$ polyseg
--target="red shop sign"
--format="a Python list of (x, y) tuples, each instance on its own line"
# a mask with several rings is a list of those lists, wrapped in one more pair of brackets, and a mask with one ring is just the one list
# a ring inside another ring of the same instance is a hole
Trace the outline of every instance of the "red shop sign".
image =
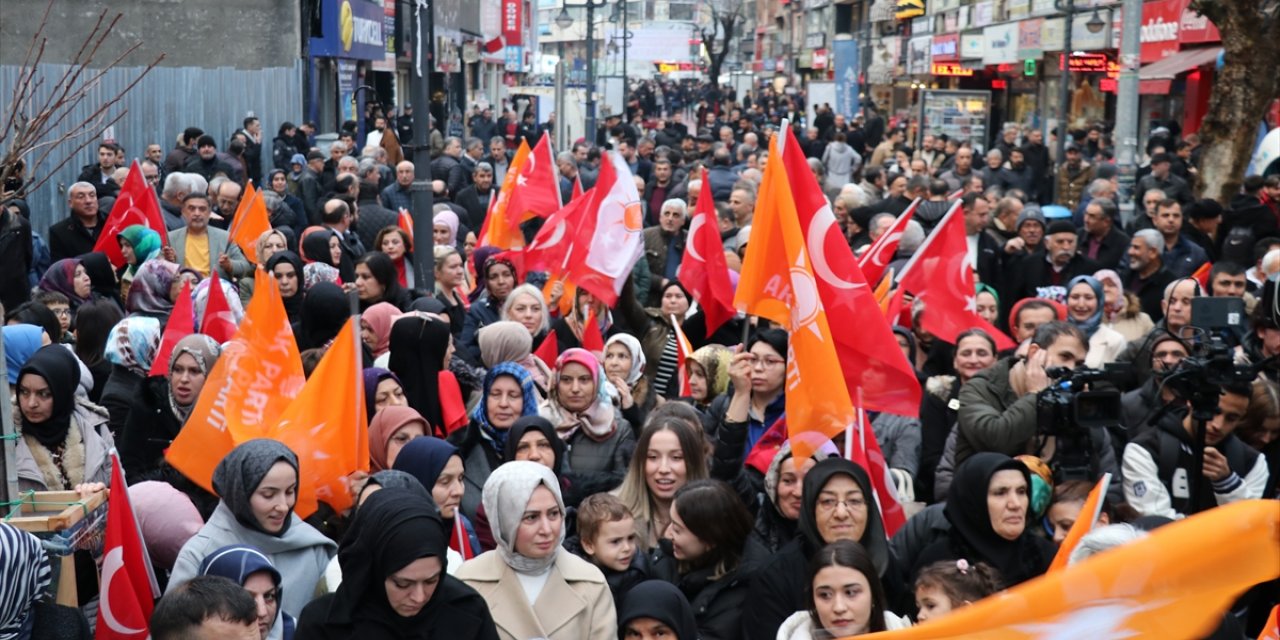
[(940, 62), (945, 62), (960, 61), (959, 53), (960, 45), (958, 32), (949, 34), (935, 35), (931, 45), (931, 57), (933, 61)]
[(1155, 2), (1148, 2), (1143, 4), (1142, 20), (1140, 34), (1141, 51), (1140, 60), (1144, 63), (1155, 62), (1177, 52), (1179, 48), (1179, 32), (1184, 9), (1188, 6), (1188, 0), (1160, 0)]
[(1221, 41), (1221, 37), (1216, 25), (1205, 16), (1197, 14), (1189, 5), (1184, 10), (1181, 16), (1179, 32), (1179, 40), (1183, 45), (1190, 44), (1216, 43)]
[(520, 46), (522, 42), (522, 17), (523, 9), (521, 0), (502, 0), (502, 36), (507, 46)]

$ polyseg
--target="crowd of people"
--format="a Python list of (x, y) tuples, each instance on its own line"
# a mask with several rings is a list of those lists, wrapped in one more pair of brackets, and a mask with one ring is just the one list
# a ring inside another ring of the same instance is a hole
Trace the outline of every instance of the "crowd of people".
[[(1197, 141), (1157, 131), (1134, 197), (1138, 215), (1123, 222), (1107, 135), (1101, 127), (1076, 132), (1056, 164), (1037, 129), (1006, 126), (988, 149), (930, 133), (913, 149), (902, 127), (871, 110), (851, 120), (822, 106), (797, 137), (853, 253), (863, 253), (918, 199), (890, 268), (900, 270), (958, 200), (977, 281), (976, 313), (1020, 345), (1003, 352), (989, 331), (970, 328), (948, 344), (922, 329), (926, 306), (917, 300), (892, 329), (924, 392), (918, 415), (867, 414), (910, 519), (890, 537), (868, 470), (845, 458), (843, 434), (801, 458), (785, 440), (788, 333), (741, 314), (715, 329), (678, 276), (697, 200), (708, 185), (729, 269), (738, 270), (751, 247), (751, 226), (771, 137), (804, 111), (798, 96), (641, 85), (625, 111), (610, 115), (593, 140), (577, 140), (555, 156), (563, 199), (597, 181), (603, 155), (616, 150), (642, 194), (644, 250), (614, 305), (533, 272), (476, 239), (522, 134), (478, 108), (465, 138), (434, 135), (432, 226), (413, 235), (396, 223), (400, 210), (411, 210), (414, 166), (388, 141), (412, 131), (412, 122), (372, 112), (363, 148), (350, 126), (326, 150), (314, 147), (314, 125), (282, 123), (269, 145), (256, 118), (247, 119), (224, 151), (198, 126), (182, 131), (173, 150), (149, 144), (139, 168), (156, 192), (169, 233), (129, 225), (113, 239), (125, 259), (119, 267), (94, 248), (129, 171), (120, 145), (105, 142), (68, 192), (67, 214), (44, 234), (33, 233), (26, 204), (17, 198), (0, 211), (0, 303), (21, 490), (100, 492), (111, 479), (110, 450), (116, 449), (162, 595), (149, 626), (153, 638), (405, 638), (801, 640), (856, 635), (917, 625), (1044, 574), (1098, 478), (1112, 474), (1099, 522), (1130, 537), (1225, 503), (1276, 496), (1280, 470), (1280, 178), (1247, 176), (1237, 197), (1224, 204), (1195, 196)], [(258, 268), (274, 277), (308, 375), (350, 317), (349, 293), (359, 299), (370, 472), (350, 476), (354, 509), (298, 517), (299, 459), (274, 439), (245, 440), (217, 464), (210, 493), (167, 463), (164, 453), (188, 421), (223, 347), (198, 332), (176, 342), (163, 375), (151, 374), (174, 303), (189, 284), (198, 328), (214, 287), (221, 287), (237, 323), (252, 296)], [(33, 536), (0, 522), (0, 637), (87, 638), (99, 596), (91, 558), (81, 558), (80, 609), (48, 604), (49, 559)], [(1045, 434), (1036, 399), (1054, 386), (1055, 368), (1100, 367), (1127, 362), (1131, 373), (1102, 384), (1121, 392), (1122, 416), (1069, 442)], [(1205, 424), (1201, 468), (1188, 401), (1167, 379), (1214, 334), (1238, 364), (1257, 366), (1257, 379), (1222, 385), (1217, 414)], [(227, 233), (249, 179), (260, 187), (272, 227), (255, 242), (256, 265)], [(1239, 600), (1210, 637), (1237, 638), (1256, 631), (1278, 596), (1271, 583)], [(1207, 332), (1191, 313), (1204, 297), (1239, 298), (1244, 321), (1233, 330)], [(432, 258), (434, 288), (415, 282), (414, 253)], [(534, 349), (553, 339), (557, 356), (547, 362)], [(684, 359), (673, 318), (694, 350)], [(605, 346), (592, 352), (587, 334), (598, 330)], [(439, 384), (441, 371), (453, 373), (457, 389)]]

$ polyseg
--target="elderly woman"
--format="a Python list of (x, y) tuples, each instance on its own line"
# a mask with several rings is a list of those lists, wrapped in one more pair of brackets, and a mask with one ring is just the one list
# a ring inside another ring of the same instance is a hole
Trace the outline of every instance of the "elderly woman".
[(498, 547), (464, 564), (456, 576), (474, 589), (487, 601), (500, 637), (506, 640), (541, 638), (549, 640), (575, 640), (612, 638), (616, 632), (616, 614), (611, 593), (600, 569), (561, 548), (565, 533), (565, 508), (558, 481), (550, 469), (533, 461), (512, 461), (495, 470), (485, 485), (483, 500)]
[(615, 402), (621, 410), (624, 418), (631, 424), (643, 424), (648, 413), (656, 404), (656, 396), (651, 392), (648, 379), (644, 376), (646, 360), (641, 344), (634, 336), (624, 333), (613, 334), (606, 342), (603, 363), (606, 377), (616, 393)]

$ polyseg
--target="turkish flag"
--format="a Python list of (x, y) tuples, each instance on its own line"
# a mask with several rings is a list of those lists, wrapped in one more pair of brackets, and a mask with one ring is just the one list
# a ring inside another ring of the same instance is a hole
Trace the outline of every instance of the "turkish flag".
[(558, 346), (555, 332), (548, 332), (539, 346), (532, 354), (539, 358), (542, 362), (550, 367), (554, 366), (558, 356)]
[(96, 640), (143, 640), (149, 636), (148, 625), (158, 591), (144, 542), (129, 497), (128, 488), (117, 456), (113, 449), (111, 453), (112, 471), (103, 553), (99, 604), (95, 636)]
[(692, 397), (692, 391), (687, 373), (686, 362), (693, 352), (691, 345), (686, 337), (676, 316), (672, 315), (669, 319), (673, 327), (676, 339), (677, 375), (679, 386), (679, 397)]
[(636, 262), (642, 257), (644, 249), (642, 234), (643, 216), (640, 197), (632, 175), (625, 161), (616, 151), (610, 151), (602, 160), (599, 177), (582, 222), (574, 235), (575, 246), (570, 261), (569, 279), (611, 307), (615, 305), (618, 297)]
[(581, 342), (582, 348), (595, 354), (599, 357), (603, 354), (605, 346), (603, 337), (598, 319), (593, 309), (587, 317), (581, 332)]
[(588, 206), (594, 193), (594, 189), (575, 198), (549, 216), (533, 240), (524, 250), (524, 264), (528, 270), (546, 270), (553, 276), (562, 275), (568, 271), (569, 261), (575, 242), (575, 231), (582, 223), (588, 211)]
[(721, 326), (734, 316), (733, 299), (733, 287), (728, 274), (728, 269), (719, 232), (710, 183), (703, 168), (701, 180), (702, 185), (697, 206), (691, 220), (684, 253), (677, 274), (679, 280), (701, 307), (706, 319), (706, 334), (708, 338)]
[(912, 217), (921, 200), (917, 198), (904, 213), (899, 216), (891, 227), (872, 244), (858, 260), (858, 265), (868, 283), (877, 283), (881, 280), (888, 265), (893, 259), (907, 224)]
[(180, 296), (174, 306), (166, 323), (159, 348), (153, 360), (152, 366), (149, 372), (149, 376), (163, 376), (168, 374), (170, 357), (177, 342), (195, 332), (193, 309), (190, 282), (185, 282)]
[(981, 328), (994, 338), (999, 351), (1015, 348), (1016, 343), (977, 314), (973, 261), (969, 255), (961, 203), (957, 201), (904, 267), (899, 280), (899, 287), (910, 292), (926, 306), (920, 321), (923, 329), (942, 341), (954, 344), (959, 333), (972, 328)]
[(572, 188), (571, 198), (576, 198), (582, 195), (584, 191), (581, 182), (580, 175), (575, 176), (574, 182)]
[[(155, 191), (147, 185), (137, 160), (132, 163), (124, 185), (119, 193), (92, 251), (105, 253), (113, 265), (118, 268), (126, 264), (116, 237), (125, 229), (132, 225), (145, 225), (158, 233), (164, 246), (168, 246), (168, 231), (161, 214)], [(145, 256), (138, 256), (138, 261), (142, 260)]]
[(560, 209), (562, 201), (559, 186), (559, 176), (550, 145), (549, 136), (544, 132), (541, 138), (531, 151), (526, 161), (518, 170), (514, 188), (510, 195), (505, 212), (509, 228), (514, 228), (525, 221), (535, 217), (545, 218)]
[(478, 236), (478, 246), (492, 246), (504, 249), (508, 249), (523, 243), (523, 238), (518, 228), (518, 223), (514, 225), (507, 224), (509, 203), (516, 189), (517, 179), (521, 176), (521, 172), (530, 157), (530, 151), (525, 140), (521, 140), (520, 145), (511, 161), (498, 195), (491, 198), (484, 222)]
[(221, 344), (230, 341), (236, 332), (237, 327), (232, 318), (232, 313), (221, 284), (216, 268), (212, 273), (208, 293), (208, 298), (206, 303), (202, 320), (201, 332)]

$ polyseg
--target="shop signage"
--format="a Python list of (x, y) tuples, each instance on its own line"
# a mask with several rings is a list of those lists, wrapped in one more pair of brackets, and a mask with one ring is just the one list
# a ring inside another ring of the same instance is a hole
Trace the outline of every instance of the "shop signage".
[(1072, 21), (1072, 50), (1094, 51), (1110, 48), (1111, 22), (1111, 11), (1107, 9), (1101, 9), (1097, 12), (1102, 21), (1107, 25), (1096, 33), (1092, 33), (1088, 28), (1087, 24), (1093, 17), (1093, 12), (1088, 12), (1077, 14)]
[(956, 61), (960, 59), (959, 44), (959, 35), (953, 33), (934, 36), (931, 49), (932, 59), (935, 62), (945, 62)]
[(1041, 46), (1043, 51), (1049, 52), (1062, 50), (1064, 42), (1065, 30), (1064, 31), (1065, 19), (1061, 17), (1055, 18), (1047, 18), (1043, 19), (1041, 31)]
[(828, 65), (828, 53), (826, 49), (817, 49), (813, 51), (812, 64), (814, 69), (826, 69)]
[(1160, 0), (1156, 2), (1144, 2), (1140, 35), (1141, 50), (1139, 59), (1144, 63), (1155, 62), (1177, 52), (1179, 41), (1179, 32), (1183, 11), (1187, 4), (1187, 0)]
[(983, 27), (992, 24), (994, 11), (994, 3), (989, 0), (984, 0), (973, 5), (973, 26), (978, 27)]
[(384, 31), (385, 11), (384, 2), (368, 0), (331, 0), (321, 5), (321, 20), (324, 25), (324, 37), (311, 38), (311, 55), (363, 60), (384, 60), (387, 51)]
[[(1106, 54), (1098, 53), (1075, 53), (1070, 56), (1069, 61), (1070, 73), (1104, 73), (1111, 77), (1118, 77), (1119, 65)], [(1059, 55), (1059, 69), (1061, 69), (1063, 55)]]
[(1006, 4), (1006, 10), (1008, 19), (1018, 19), (1027, 16), (1031, 10), (1031, 0), (1009, 0)]
[(931, 60), (930, 55), (932, 40), (931, 36), (919, 36), (911, 39), (908, 43), (908, 50), (907, 73), (913, 75), (923, 75), (929, 73)]
[(806, 34), (805, 41), (805, 47), (809, 49), (817, 49), (825, 47), (825, 33), (820, 31), (818, 32)]
[(934, 62), (931, 67), (932, 75), (939, 76), (969, 77), (974, 75), (974, 70), (955, 63), (942, 63)]
[(1055, 13), (1057, 10), (1055, 6), (1054, 0), (1032, 0), (1032, 15), (1042, 16)]
[(960, 39), (961, 47), (961, 57), (965, 59), (983, 59), (985, 46), (984, 41), (984, 35), (981, 33), (973, 33), (971, 34), (962, 34)]
[(508, 47), (518, 46), (522, 44), (522, 29), (523, 9), (521, 0), (502, 0), (502, 37)]
[(1043, 19), (1039, 18), (1033, 18), (1018, 23), (1018, 39), (1017, 54), (1019, 58), (1038, 58), (1042, 56), (1041, 34)]
[(1017, 33), (1018, 26), (1015, 22), (986, 27), (983, 31), (983, 37), (985, 44), (983, 55), (983, 63), (987, 65), (1005, 64), (1015, 62), (1018, 58)]
[(1188, 5), (1183, 11), (1180, 22), (1179, 37), (1181, 44), (1188, 44), (1215, 43), (1221, 41), (1221, 36), (1215, 24), (1206, 17), (1198, 14)]
[(919, 17), (912, 20), (910, 26), (910, 33), (913, 35), (925, 35), (933, 33), (933, 24), (935, 20), (933, 16), (927, 16), (925, 17)]

